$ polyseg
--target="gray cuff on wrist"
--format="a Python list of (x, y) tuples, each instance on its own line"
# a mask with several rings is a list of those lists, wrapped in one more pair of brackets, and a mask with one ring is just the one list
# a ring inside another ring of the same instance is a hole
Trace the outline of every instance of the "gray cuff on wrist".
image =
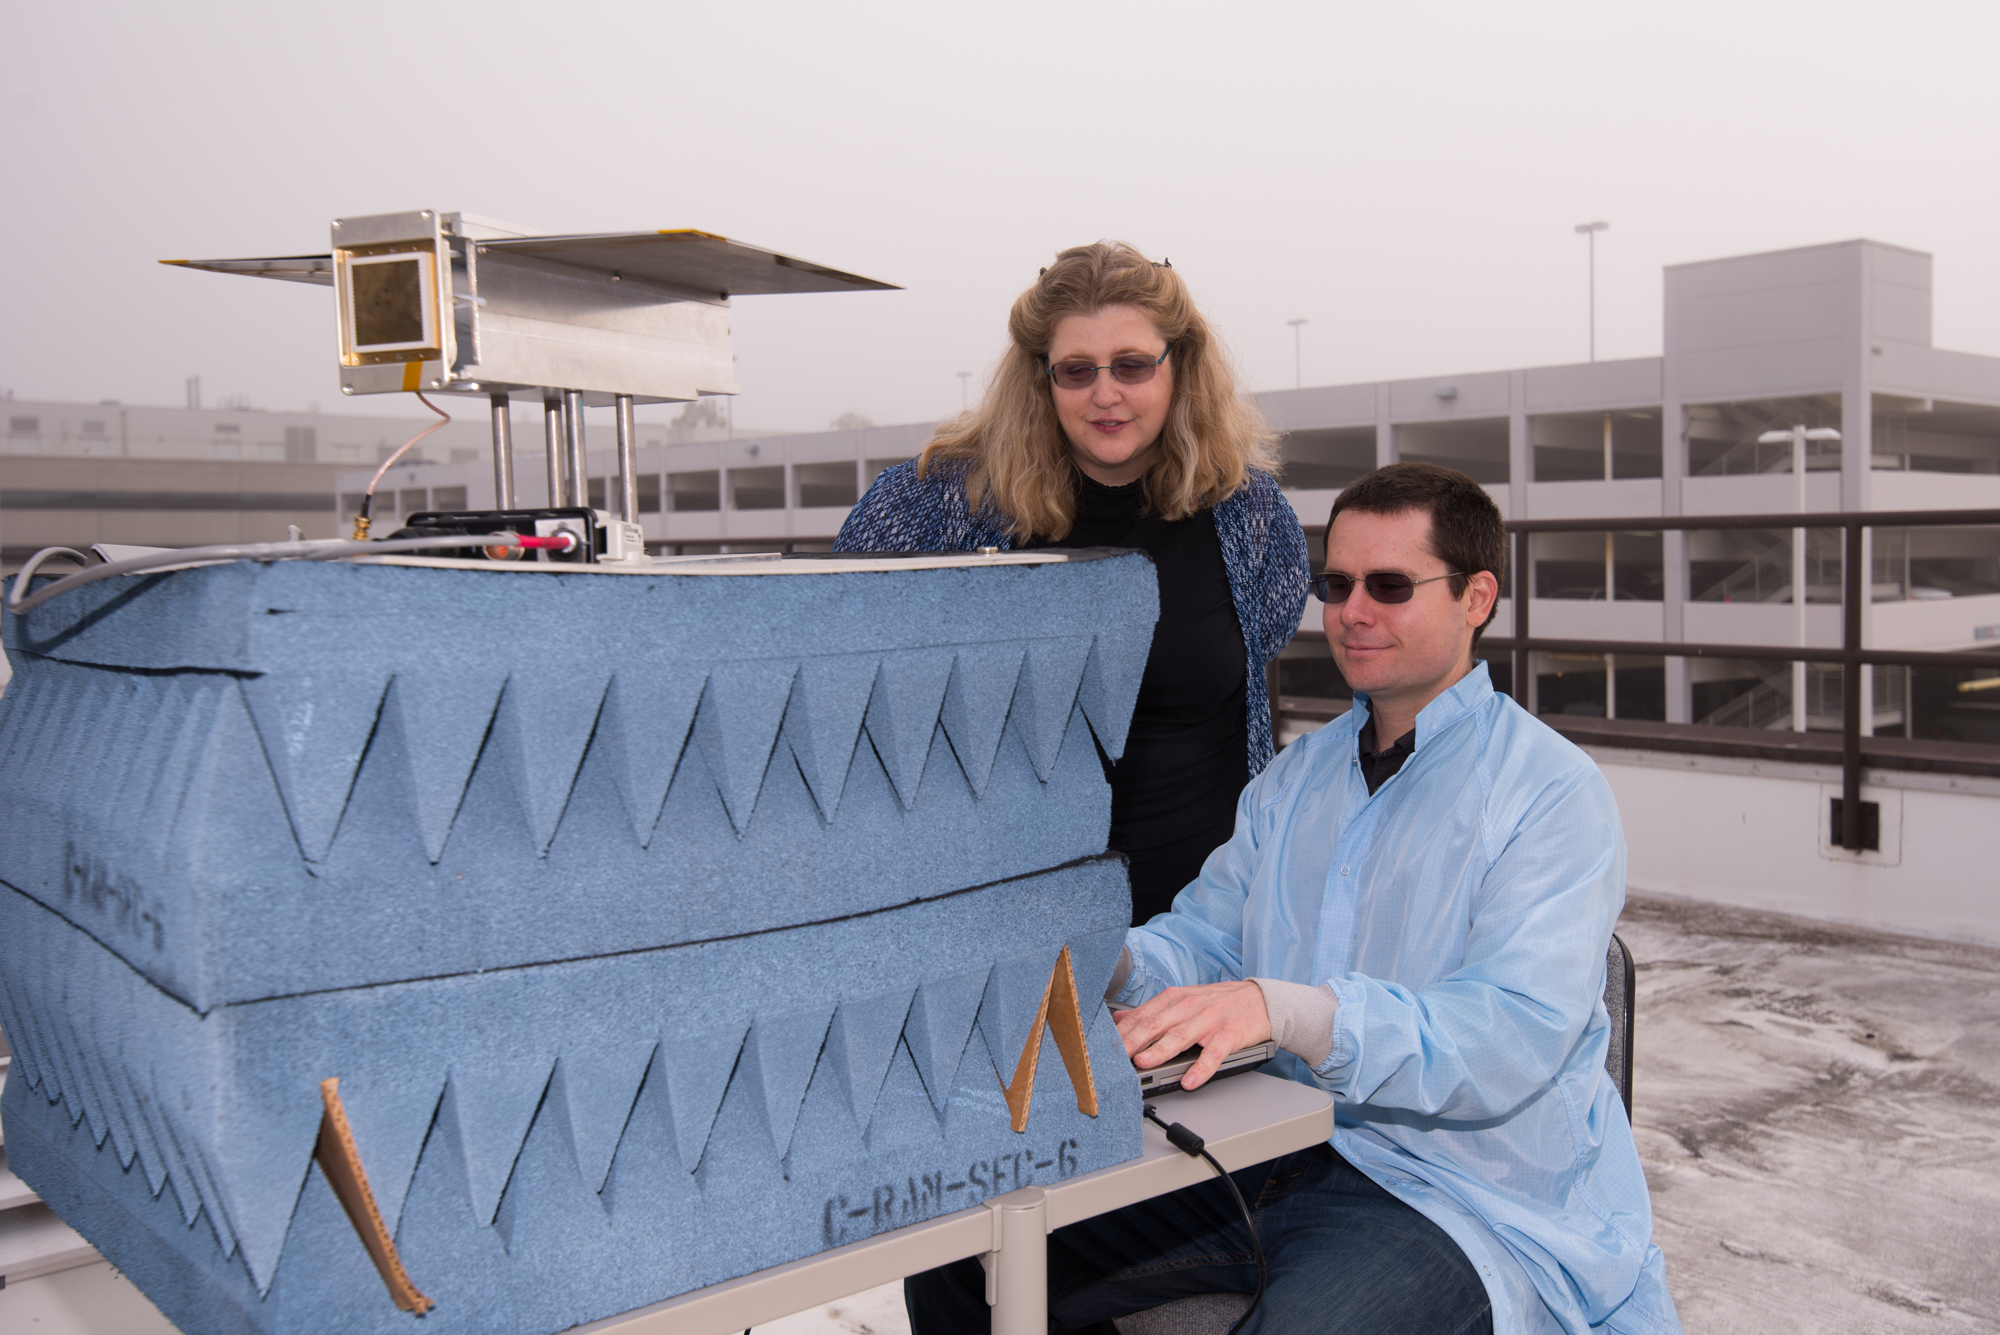
[(1331, 1055), (1338, 1002), (1330, 987), (1309, 985), (1260, 977), (1252, 979), (1262, 991), (1270, 1021), (1273, 1038), (1280, 1047), (1298, 1056), (1317, 1070)]
[(1121, 947), (1121, 954), (1113, 974), (1104, 992), (1105, 1001), (1113, 1000), (1122, 990), (1130, 975), (1133, 963), (1129, 947)]

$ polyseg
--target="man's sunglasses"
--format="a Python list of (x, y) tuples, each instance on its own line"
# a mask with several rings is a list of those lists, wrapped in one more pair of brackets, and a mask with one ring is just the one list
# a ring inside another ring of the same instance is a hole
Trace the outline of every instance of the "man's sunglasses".
[(1056, 385), (1064, 389), (1079, 390), (1093, 387), (1099, 371), (1109, 370), (1118, 384), (1135, 385), (1146, 383), (1153, 378), (1158, 367), (1170, 356), (1173, 346), (1171, 342), (1157, 358), (1140, 355), (1117, 356), (1108, 366), (1097, 366), (1084, 359), (1075, 359), (1045, 364), (1047, 373)]
[(1370, 598), (1381, 604), (1399, 604), (1411, 600), (1417, 585), (1458, 576), (1460, 572), (1414, 580), (1403, 574), (1391, 572), (1378, 572), (1367, 574), (1359, 581), (1347, 575), (1329, 572), (1312, 577), (1310, 587), (1313, 594), (1322, 604), (1341, 604), (1348, 600), (1357, 582), (1364, 585)]

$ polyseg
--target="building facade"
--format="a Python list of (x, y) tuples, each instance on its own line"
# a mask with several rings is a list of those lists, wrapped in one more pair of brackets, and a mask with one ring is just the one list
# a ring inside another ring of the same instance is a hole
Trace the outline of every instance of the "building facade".
[[(1429, 459), (1463, 468), (1485, 483), (1509, 518), (1559, 519), (2000, 507), (2000, 360), (1931, 346), (1931, 257), (1865, 240), (1674, 266), (1666, 270), (1662, 356), (1266, 394), (1265, 410), (1287, 433), (1287, 473), (1301, 515), (1323, 514), (1339, 486), (1365, 468), (1395, 459)], [(1740, 531), (1649, 532), (1636, 524), (1601, 534), (1540, 534), (1527, 581), (1534, 632), (1543, 637), (1835, 646), (1840, 642), (1840, 542), (1838, 532)], [(1540, 710), (1743, 726), (1838, 728), (1838, 670), (1745, 661), (1569, 659), (1537, 654), (1535, 692)], [(2000, 649), (2000, 531), (1932, 528), (1870, 530), (1864, 642), (1881, 648)], [(1985, 698), (1952, 700), (1948, 725), (1911, 698), (1925, 675), (1884, 667), (1864, 675), (1864, 729), (2000, 741), (2000, 719), (1981, 725)], [(1800, 427), (1816, 439), (1778, 441)], [(1511, 625), (1511, 605), (1503, 604), (1496, 624)]]

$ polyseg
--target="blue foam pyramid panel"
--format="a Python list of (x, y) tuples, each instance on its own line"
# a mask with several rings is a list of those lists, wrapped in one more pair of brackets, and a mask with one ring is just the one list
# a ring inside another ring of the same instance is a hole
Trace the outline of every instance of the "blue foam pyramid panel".
[[(551, 574), (417, 564), (216, 566), (103, 582), (3, 623), (15, 680), (0, 701), (0, 1022), (17, 1056), (5, 1107), (10, 1165), (188, 1331), (387, 1331), (406, 1327), (319, 1165), (320, 1081), (335, 1076), (358, 1154), (411, 1280), (436, 1301), (425, 1328), (549, 1333), (1043, 1182), (1117, 1163), (1139, 1152), (1138, 1090), (1099, 997), (1130, 911), (1122, 858), (1104, 855), (1110, 801), (1098, 752), (1120, 752), (1156, 608), (1150, 565), (1134, 554), (1091, 561), (720, 575)], [(1098, 1115), (1084, 1115), (1036, 1008), (1065, 946), (1085, 1000)], [(1026, 1131), (1014, 1131), (1001, 1082), (1030, 1045), (1043, 1053)]]
[[(394, 566), (227, 565), (101, 582), (4, 624), (17, 675), (0, 709), (0, 880), (67, 913), (151, 979), (196, 1008), (287, 993), (637, 949), (790, 922), (802, 902), (825, 914), (862, 911), (1034, 870), (1103, 850), (1110, 809), (1096, 750), (1118, 755), (1156, 606), (1149, 563), (1137, 555), (1073, 564), (753, 577), (539, 575)], [(550, 644), (599, 649), (570, 673), (549, 670)], [(357, 603), (371, 610), (365, 641), (352, 634)]]

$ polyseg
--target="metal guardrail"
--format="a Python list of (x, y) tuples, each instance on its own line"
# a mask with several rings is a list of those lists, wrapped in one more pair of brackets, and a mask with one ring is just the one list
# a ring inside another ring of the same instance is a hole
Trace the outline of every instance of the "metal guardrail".
[[(1510, 568), (1513, 574), (1514, 635), (1482, 637), (1483, 646), (1512, 652), (1513, 692), (1518, 703), (1528, 708), (1531, 677), (1528, 657), (1535, 652), (1723, 658), (1842, 664), (1842, 808), (1836, 846), (1856, 850), (1861, 847), (1860, 671), (1863, 666), (1994, 667), (2000, 658), (1993, 653), (1878, 650), (1862, 647), (1863, 579), (1863, 534), (1864, 529), (2000, 525), (2000, 509), (1795, 512), (1751, 515), (1664, 516), (1510, 521)], [(1631, 532), (1797, 528), (1843, 529), (1843, 642), (1840, 648), (1583, 639), (1539, 639), (1531, 636), (1528, 550), (1531, 534), (1542, 532)]]

